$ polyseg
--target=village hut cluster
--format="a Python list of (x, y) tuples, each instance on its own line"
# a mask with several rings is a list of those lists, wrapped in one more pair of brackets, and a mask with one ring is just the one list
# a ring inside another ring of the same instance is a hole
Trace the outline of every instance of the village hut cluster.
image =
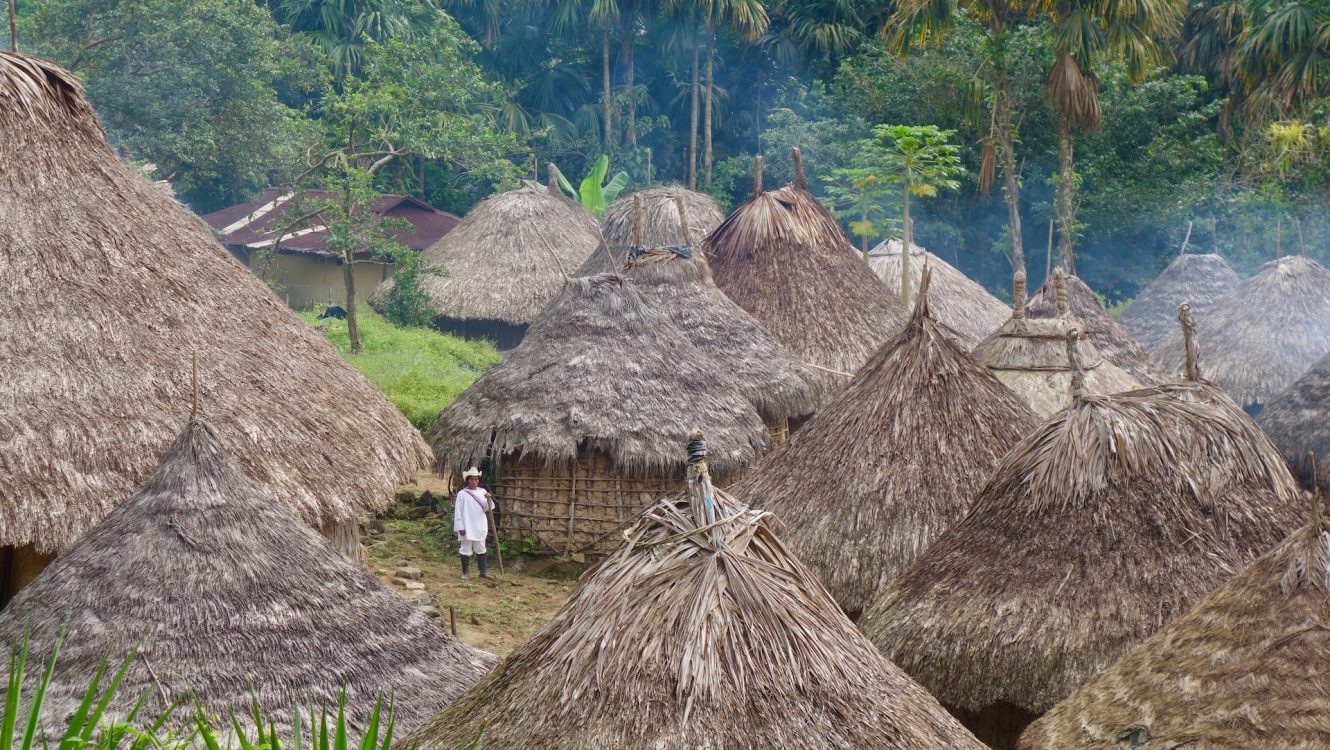
[[(116, 158), (73, 76), (37, 57), (0, 53), (0, 279), (11, 293), (0, 317), (1, 544), (0, 642), (44, 660), (65, 644), (47, 691), (48, 730), (81, 708), (89, 674), (105, 659), (130, 653), (113, 718), (186, 700), (220, 716), (258, 704), (280, 724), (303, 706), (346, 699), (353, 725), (364, 725), (377, 696), (392, 694), (401, 747), (581, 750), (814, 749), (948, 750), (1155, 747), (1303, 749), (1330, 745), (1324, 698), (1330, 535), (1316, 484), (1330, 446), (1330, 272), (1308, 257), (1277, 258), (1243, 282), (1216, 256), (1182, 256), (1116, 321), (1082, 280), (1057, 268), (1028, 301), (1024, 269), (1015, 271), (1010, 307), (925, 249), (888, 242), (862, 257), (810, 191), (797, 149), (793, 184), (765, 191), (759, 157), (752, 195), (729, 216), (709, 197), (675, 187), (653, 187), (614, 202), (602, 224), (552, 185), (507, 191), (478, 204), (425, 257), (449, 272), (426, 282), (439, 329), (496, 340), (506, 356), (438, 415), (423, 439), (389, 403), (225, 250), (197, 218)], [(533, 540), (544, 554), (599, 557), (552, 620), (503, 661), (459, 642), (359, 565), (358, 520), (387, 506), (397, 485), (430, 462), (444, 474), (484, 465), (504, 520), (500, 535)]]

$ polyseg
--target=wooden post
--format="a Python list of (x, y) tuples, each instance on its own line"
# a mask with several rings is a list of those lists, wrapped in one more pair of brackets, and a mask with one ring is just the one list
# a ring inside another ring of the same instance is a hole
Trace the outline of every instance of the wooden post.
[(453, 636), (457, 637), (458, 633), (457, 628), (457, 623), (455, 607), (449, 604), (448, 608), (450, 629)]
[(1047, 279), (1051, 273), (1052, 266), (1051, 261), (1054, 239), (1054, 220), (1050, 218), (1049, 225), (1046, 255), (1046, 272), (1045, 279)]
[(1193, 222), (1189, 221), (1185, 236), (1181, 246), (1180, 255), (1185, 255), (1193, 227)]

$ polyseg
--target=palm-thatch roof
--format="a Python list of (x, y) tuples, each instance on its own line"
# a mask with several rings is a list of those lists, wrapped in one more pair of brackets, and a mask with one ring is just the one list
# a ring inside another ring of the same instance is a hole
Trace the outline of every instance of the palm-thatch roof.
[(707, 239), (703, 249), (720, 288), (734, 301), (766, 327), (792, 354), (821, 369), (831, 390), (845, 387), (853, 373), (901, 327), (908, 314), (898, 298), (871, 272), (845, 236), (835, 218), (808, 191), (796, 151), (796, 178), (793, 184), (765, 193), (760, 188), (760, 163), (755, 194), (726, 219)]
[(846, 389), (757, 465), (733, 490), (736, 495), (773, 512), (796, 531), (788, 539), (792, 551), (816, 572), (843, 609), (853, 618), (942, 531), (963, 516), (973, 496), (1006, 451), (1037, 426), (1038, 419), (1028, 406), (951, 338), (955, 335), (934, 319), (931, 309), (932, 296), (931, 266), (921, 280), (912, 317), (899, 335), (869, 360)]
[(1044, 711), (1237, 572), (1297, 526), (1302, 510), (1298, 489), (1277, 450), (1246, 415), (1217, 388), (1202, 382), (1186, 382), (1105, 397), (1088, 395), (1079, 387), (1074, 405), (1054, 416), (1005, 456), (963, 520), (953, 526), (866, 612), (860, 624), (875, 644), (947, 705), (968, 711), (1005, 703), (1036, 714)]
[[(1066, 311), (1054, 317), (1032, 318), (1026, 316), (1024, 273), (1017, 273), (1014, 283), (1014, 301), (1011, 317), (994, 333), (976, 347), (973, 353), (1000, 381), (1026, 401), (1038, 416), (1045, 417), (1071, 405), (1071, 369), (1067, 361), (1065, 340), (1068, 332), (1081, 326), (1081, 322)], [(1140, 388), (1141, 384), (1128, 373), (1103, 357), (1091, 341), (1083, 338), (1080, 342), (1086, 390), (1091, 394), (1104, 395)], [(1056, 270), (1055, 279), (1061, 278)]]
[(602, 242), (575, 275), (581, 276), (621, 270), (625, 266), (631, 247), (658, 247), (679, 244), (700, 248), (705, 237), (725, 220), (725, 214), (712, 197), (678, 186), (645, 189), (618, 199), (609, 206), (602, 221)]
[(1291, 461), (1298, 472), (1306, 479), (1312, 476), (1313, 468), (1307, 454), (1312, 453), (1325, 469), (1330, 469), (1330, 355), (1327, 355), (1265, 406), (1257, 417), (1258, 424)]
[[(1067, 307), (1071, 315), (1078, 320), (1083, 340), (1088, 339), (1107, 360), (1125, 371), (1142, 384), (1151, 385), (1166, 381), (1167, 377), (1145, 348), (1133, 338), (1126, 328), (1108, 313), (1093, 290), (1075, 275), (1065, 277)], [(1058, 315), (1058, 300), (1053, 275), (1030, 297), (1026, 313), (1033, 318), (1052, 318)], [(1171, 320), (1177, 305), (1173, 304), (1166, 320)]]
[[(1207, 331), (1214, 331), (1206, 340), (1206, 370), (1233, 399), (1245, 407), (1261, 405), (1278, 395), (1325, 355), (1330, 354), (1330, 270), (1308, 257), (1290, 256), (1265, 263), (1257, 275), (1238, 284), (1233, 290), (1216, 300), (1200, 318)], [(1153, 352), (1170, 373), (1178, 370), (1183, 360), (1183, 341), (1177, 332), (1165, 337)]]
[(813, 576), (790, 554), (770, 527), (768, 514), (742, 505), (719, 490), (710, 490), (715, 509), (703, 508), (701, 474), (690, 474), (690, 494), (661, 500), (645, 512), (615, 553), (582, 578), (566, 604), (544, 628), (453, 704), (404, 740), (423, 750), (452, 750), (484, 729), (485, 747), (557, 750), (692, 750), (699, 747), (756, 750), (763, 748), (938, 750), (983, 748), (936, 701), (872, 649)]
[(1182, 254), (1140, 291), (1118, 320), (1143, 347), (1153, 347), (1177, 328), (1173, 323), (1173, 314), (1181, 303), (1189, 302), (1196, 313), (1202, 315), (1217, 298), (1230, 291), (1241, 281), (1238, 276), (1219, 254)]
[(1306, 750), (1330, 746), (1330, 714), (1325, 688), (1330, 662), (1330, 525), (1317, 511), (1310, 522), (1231, 580), (1071, 695), (1026, 731), (1019, 746), (1024, 750), (1117, 750), (1128, 747), (1210, 750)]
[(114, 156), (75, 78), (48, 61), (17, 54), (0, 53), (0, 217), (0, 283), (6, 295), (0, 318), (0, 370), (5, 373), (0, 425), (6, 458), (0, 465), (0, 545), (34, 545), (40, 552), (62, 550), (143, 482), (174, 435), (190, 402), (190, 358), (196, 352), (203, 399), (217, 410), (216, 428), (244, 472), (312, 526), (346, 522), (391, 503), (394, 487), (428, 462), (429, 450), (406, 419), (328, 344), (212, 238), (212, 230)]
[(621, 470), (654, 473), (678, 472), (685, 458), (677, 448), (700, 423), (709, 425), (715, 468), (726, 475), (750, 465), (765, 447), (768, 434), (753, 404), (743, 395), (732, 373), (700, 352), (672, 322), (654, 308), (634, 285), (615, 273), (573, 278), (519, 346), (442, 411), (426, 435), (442, 468), (459, 469), (477, 463), (489, 454), (532, 456), (552, 465), (567, 464), (586, 449), (605, 452)]
[[(910, 268), (912, 288), (918, 289), (925, 260), (933, 274), (930, 305), (939, 320), (958, 334), (966, 348), (972, 348), (993, 333), (1009, 319), (1011, 311), (1009, 307), (956, 268), (922, 247), (912, 244)], [(901, 240), (889, 239), (876, 246), (869, 254), (869, 264), (874, 273), (896, 294), (900, 295)]]
[[(421, 283), (437, 316), (436, 322), (441, 328), (469, 333), (488, 323), (524, 328), (536, 320), (564, 286), (565, 278), (583, 264), (600, 243), (600, 228), (595, 218), (552, 186), (546, 189), (526, 187), (492, 196), (473, 207), (453, 230), (423, 253), (423, 260), (447, 272), (423, 276)], [(370, 299), (378, 306), (393, 282), (388, 279)], [(505, 347), (516, 344), (520, 338), (499, 342)]]
[(363, 720), (378, 694), (395, 696), (399, 728), (410, 729), (483, 676), (495, 658), (460, 643), (279, 505), (226, 458), (219, 436), (200, 419), (191, 419), (145, 484), (60, 556), (0, 614), (0, 642), (12, 649), (30, 637), (30, 661), (45, 664), (64, 628), (66, 634), (42, 715), (55, 726), (77, 709), (91, 676), (103, 659), (121, 660), (139, 644), (138, 653), (118, 692), (112, 714), (122, 715), (140, 695), (152, 691), (145, 710), (159, 712), (173, 701), (197, 699), (209, 713), (248, 712), (251, 692), (279, 726), (311, 702), (334, 706), (344, 685), (353, 721)]

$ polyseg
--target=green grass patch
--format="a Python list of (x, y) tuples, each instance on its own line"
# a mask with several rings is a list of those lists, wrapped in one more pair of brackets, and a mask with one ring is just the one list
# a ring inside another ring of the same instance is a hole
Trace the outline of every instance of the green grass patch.
[(345, 320), (317, 321), (318, 312), (301, 313), (301, 317), (313, 326), (325, 328), (325, 335), (347, 361), (387, 395), (391, 402), (419, 429), (425, 430), (443, 409), (487, 369), (500, 361), (501, 357), (491, 343), (465, 339), (441, 333), (432, 329), (396, 326), (366, 306), (357, 309), (363, 352), (351, 355), (347, 327)]

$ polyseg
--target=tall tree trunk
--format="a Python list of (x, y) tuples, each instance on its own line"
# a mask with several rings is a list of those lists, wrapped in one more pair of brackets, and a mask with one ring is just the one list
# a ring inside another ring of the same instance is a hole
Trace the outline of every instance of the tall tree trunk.
[(624, 23), (621, 32), (622, 36), (621, 49), (621, 64), (625, 66), (625, 82), (624, 87), (627, 94), (627, 121), (626, 126), (628, 146), (635, 150), (637, 146), (635, 86), (635, 62), (634, 55), (635, 27), (635, 16), (630, 10), (626, 10), (623, 14)]
[(710, 186), (712, 179), (713, 155), (713, 112), (715, 29), (709, 19), (706, 28), (706, 40), (707, 44), (705, 78), (705, 90), (703, 124), (704, 135), (703, 142), (703, 185)]
[(697, 185), (698, 139), (699, 113), (699, 78), (700, 46), (698, 36), (698, 31), (695, 27), (693, 35), (693, 49), (691, 91), (690, 133), (687, 176), (689, 189), (696, 189)]
[(1059, 115), (1059, 159), (1060, 175), (1057, 199), (1057, 211), (1060, 230), (1059, 249), (1060, 261), (1068, 275), (1075, 275), (1074, 252), (1075, 195), (1073, 143), (1069, 119), (1064, 115)]
[[(1014, 272), (1026, 272), (1020, 212), (1020, 189), (1014, 147), (1014, 133), (1013, 116), (1008, 95), (1008, 78), (1004, 59), (996, 61), (994, 73), (994, 101), (998, 157), (1004, 180), (1004, 195), (1009, 215), (1009, 229), (1012, 249), (1010, 258)], [(1003, 30), (1001, 21), (995, 19), (991, 28), (993, 46), (1000, 48)]]
[(348, 251), (343, 263), (343, 275), (346, 298), (345, 308), (347, 315), (347, 322), (350, 347), (353, 353), (360, 353), (363, 348), (360, 338), (358, 327), (355, 280), (354, 273), (353, 251)]
[(608, 21), (604, 21), (601, 26), (602, 57), (603, 97), (603, 143), (604, 153), (609, 154), (611, 149), (612, 137), (612, 85), (610, 59), (610, 47)]
[(907, 180), (902, 193), (903, 233), (900, 282), (902, 302), (908, 307), (910, 303), (911, 290), (910, 253), (912, 246), (912, 223), (910, 215), (910, 197), (911, 185)]

